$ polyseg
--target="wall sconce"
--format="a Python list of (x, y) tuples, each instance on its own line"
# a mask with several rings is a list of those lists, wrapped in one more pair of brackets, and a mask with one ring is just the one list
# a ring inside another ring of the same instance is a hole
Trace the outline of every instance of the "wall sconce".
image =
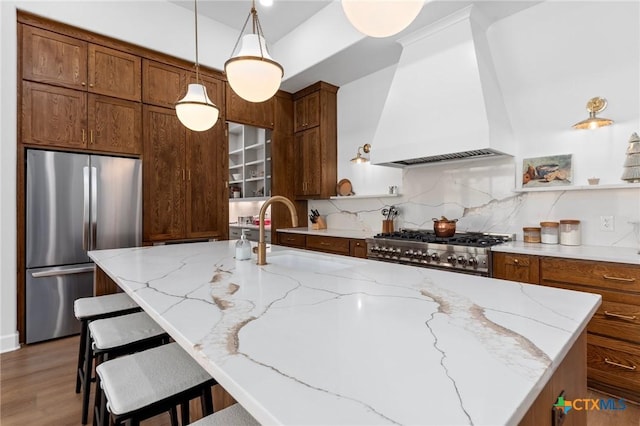
[(607, 99), (599, 97), (594, 97), (588, 101), (586, 107), (589, 114), (589, 118), (584, 120), (577, 123), (572, 126), (575, 129), (595, 129), (601, 127), (610, 125), (614, 123), (614, 121), (606, 118), (596, 117), (596, 114), (602, 111), (606, 108), (607, 104)]
[(371, 146), (371, 145), (367, 143), (365, 145), (358, 147), (358, 149), (356, 157), (352, 158), (350, 162), (358, 164), (369, 162), (369, 159), (363, 156), (361, 152), (361, 149), (364, 153), (368, 154), (370, 152)]

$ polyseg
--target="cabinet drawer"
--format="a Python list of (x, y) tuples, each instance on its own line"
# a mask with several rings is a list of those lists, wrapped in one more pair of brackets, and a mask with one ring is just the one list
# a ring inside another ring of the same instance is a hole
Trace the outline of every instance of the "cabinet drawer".
[(520, 254), (502, 253), (493, 253), (492, 260), (492, 277), (502, 279), (537, 284), (539, 283), (539, 258), (536, 256), (532, 256)]
[(640, 266), (602, 262), (585, 261), (565, 259), (543, 258), (541, 261), (541, 277), (542, 281), (571, 283), (581, 285), (620, 290), (640, 292)]
[(339, 254), (349, 255), (350, 251), (350, 240), (345, 238), (329, 237), (310, 235), (307, 238), (306, 245), (307, 249), (329, 252)]
[(305, 248), (306, 244), (306, 236), (302, 234), (288, 233), (279, 233), (278, 240), (280, 245), (295, 247), (301, 248)]
[(615, 340), (589, 334), (588, 337), (587, 355), (588, 377), (590, 382), (594, 381), (608, 385), (625, 389), (636, 393), (640, 393), (640, 348), (639, 346)]
[(363, 258), (367, 258), (367, 245), (365, 240), (355, 239), (350, 240), (350, 256), (354, 257)]
[(640, 306), (607, 301), (603, 301), (601, 305), (589, 324), (588, 329), (589, 332), (613, 337), (640, 344)]

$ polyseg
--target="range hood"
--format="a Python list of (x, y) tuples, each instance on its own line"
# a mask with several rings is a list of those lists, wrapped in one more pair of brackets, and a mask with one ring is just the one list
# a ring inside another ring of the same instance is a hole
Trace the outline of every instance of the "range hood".
[(373, 141), (370, 158), (373, 164), (402, 167), (445, 161), (454, 161), (502, 155), (513, 155), (515, 147), (511, 126), (493, 65), (486, 35), (487, 23), (475, 6), (470, 6), (400, 40), (403, 50), (394, 75)]

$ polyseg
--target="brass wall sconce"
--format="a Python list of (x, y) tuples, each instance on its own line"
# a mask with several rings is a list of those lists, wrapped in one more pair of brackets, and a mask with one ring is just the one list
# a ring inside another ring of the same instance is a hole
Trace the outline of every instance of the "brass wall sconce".
[(365, 144), (362, 146), (358, 147), (358, 149), (356, 157), (352, 158), (350, 162), (358, 164), (369, 162), (369, 159), (363, 156), (361, 152), (362, 151), (367, 154), (370, 153), (371, 145), (369, 144)]
[(589, 118), (584, 120), (577, 123), (572, 126), (575, 129), (594, 129), (610, 125), (614, 123), (614, 121), (610, 119), (600, 117), (596, 117), (596, 114), (604, 110), (607, 106), (607, 99), (599, 97), (594, 97), (588, 101), (586, 107), (589, 114)]

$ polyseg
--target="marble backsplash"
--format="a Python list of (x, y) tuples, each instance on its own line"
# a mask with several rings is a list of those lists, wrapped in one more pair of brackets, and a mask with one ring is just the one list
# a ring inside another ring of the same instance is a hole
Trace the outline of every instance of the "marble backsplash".
[[(563, 219), (577, 219), (581, 221), (582, 245), (640, 248), (640, 188), (634, 185), (627, 188), (605, 188), (578, 190), (562, 190), (543, 192), (513, 192), (521, 183), (515, 181), (516, 169), (513, 158), (495, 158), (404, 169), (399, 197), (391, 197), (315, 200), (309, 202), (309, 209), (318, 209), (321, 214), (326, 216), (329, 228), (340, 229), (361, 230), (374, 234), (380, 232), (383, 218), (381, 212), (384, 207), (393, 204), (401, 211), (395, 222), (395, 228), (421, 228), (432, 229), (432, 218), (444, 216), (450, 219), (459, 219), (456, 230), (507, 233), (515, 233), (517, 240), (522, 240), (522, 228), (528, 226), (539, 226), (539, 221), (557, 221)], [(614, 231), (600, 231), (600, 216), (614, 216)]]

